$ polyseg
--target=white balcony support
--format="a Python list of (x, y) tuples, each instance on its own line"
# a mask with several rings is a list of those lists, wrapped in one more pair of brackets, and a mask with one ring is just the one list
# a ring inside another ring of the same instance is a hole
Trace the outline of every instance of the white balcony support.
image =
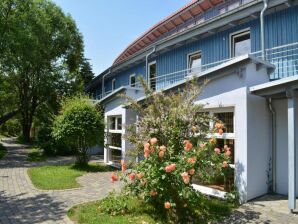
[(293, 212), (296, 208), (296, 152), (295, 131), (295, 99), (296, 101), (295, 96), (292, 92), (289, 92), (288, 97), (288, 206), (291, 212)]

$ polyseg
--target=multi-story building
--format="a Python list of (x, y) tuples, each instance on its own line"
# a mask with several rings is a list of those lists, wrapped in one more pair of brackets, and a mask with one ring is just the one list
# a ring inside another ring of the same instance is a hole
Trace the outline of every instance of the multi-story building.
[(197, 102), (205, 104), (206, 111), (215, 115), (225, 123), (227, 129), (224, 135), (215, 135), (220, 146), (227, 144), (234, 150), (234, 180), (243, 202), (266, 193), (270, 184), (275, 192), (289, 195), (289, 207), (292, 211), (296, 206), (298, 168), (295, 163), (298, 158), (296, 151), (295, 141), (298, 137), (296, 117), (297, 113), (298, 61), (298, 1), (282, 0), (193, 0), (187, 5), (158, 23), (135, 40), (117, 57), (112, 65), (94, 79), (86, 89), (104, 107), (107, 126), (106, 144), (104, 151), (106, 163), (117, 164), (124, 156), (129, 144), (122, 137), (125, 132), (125, 125), (132, 123), (136, 120), (136, 114), (128, 108), (123, 107), (124, 100), (118, 96), (118, 92), (123, 92), (136, 99), (142, 98), (144, 94), (137, 81), (137, 77), (141, 76), (146, 80), (149, 87), (156, 91), (165, 91), (177, 88), (187, 88), (185, 82), (189, 77), (194, 75), (202, 79), (209, 79), (208, 83)]

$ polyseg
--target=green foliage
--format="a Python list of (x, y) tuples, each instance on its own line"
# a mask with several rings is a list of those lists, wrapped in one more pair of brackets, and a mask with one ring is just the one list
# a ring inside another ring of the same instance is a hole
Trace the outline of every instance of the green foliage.
[(0, 143), (0, 159), (2, 159), (7, 153), (7, 151), (5, 147)]
[[(113, 194), (102, 200), (85, 204), (75, 206), (68, 211), (68, 215), (71, 219), (77, 223), (82, 224), (102, 223), (109, 224), (131, 223), (140, 224), (148, 223), (149, 224), (154, 224), (158, 223), (161, 224), (166, 223), (158, 214), (154, 207), (147, 204), (142, 200), (138, 198), (129, 196), (117, 195)], [(120, 212), (115, 213), (116, 210)], [(124, 207), (125, 211), (122, 211)]]
[(21, 132), (21, 125), (18, 119), (11, 119), (9, 120), (2, 125), (0, 127), (1, 127), (0, 132), (8, 136), (19, 136)]
[(3, 85), (5, 94), (0, 94), (0, 102), (4, 102), (4, 111), (9, 112), (13, 110), (19, 109), (23, 136), (27, 142), (30, 138), (30, 130), (35, 117), (42, 112), (46, 114), (53, 112), (62, 97), (84, 90), (80, 75), (80, 65), (83, 60), (83, 46), (82, 37), (76, 26), (75, 22), (69, 15), (65, 15), (59, 7), (49, 0), (1, 0), (0, 5), (0, 78), (1, 88)]
[(98, 144), (103, 144), (103, 134), (104, 128), (103, 117), (98, 112), (93, 104), (87, 98), (83, 97), (75, 97), (68, 99), (63, 103), (61, 113), (56, 118), (54, 124), (53, 130), (53, 134), (54, 138), (58, 141), (62, 141), (67, 144), (71, 146), (75, 151), (77, 158), (78, 163), (86, 164), (89, 160), (87, 152), (88, 148), (89, 148)]
[(198, 176), (202, 181), (214, 178), (219, 175), (226, 176), (230, 157), (223, 152), (215, 150), (215, 140), (209, 141), (207, 135), (221, 129), (222, 131), (223, 124), (217, 123), (217, 128), (210, 130), (209, 123), (215, 120), (207, 114), (203, 112), (203, 106), (194, 103), (201, 91), (195, 79), (191, 82), (187, 83), (187, 91), (168, 93), (153, 93), (148, 89), (145, 90), (147, 96), (145, 106), (129, 98), (128, 99), (132, 108), (138, 112), (140, 119), (137, 121), (136, 126), (130, 126), (127, 138), (136, 148), (129, 150), (132, 152), (131, 156), (139, 156), (144, 155), (143, 160), (136, 164), (132, 164), (130, 172), (123, 173), (122, 178), (126, 183), (127, 190), (132, 193), (144, 198), (148, 202), (154, 205), (158, 210), (163, 211), (170, 221), (177, 223), (184, 223), (191, 222), (193, 217), (198, 217), (197, 211), (198, 205), (202, 204), (202, 195), (193, 188), (191, 184), (194, 176)]

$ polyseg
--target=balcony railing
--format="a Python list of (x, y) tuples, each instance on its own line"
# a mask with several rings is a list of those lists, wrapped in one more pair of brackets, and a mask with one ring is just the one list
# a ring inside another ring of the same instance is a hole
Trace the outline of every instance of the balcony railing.
[[(275, 71), (271, 74), (270, 79), (273, 80), (295, 75), (298, 75), (298, 42), (280, 46), (268, 49), (265, 50), (265, 54), (266, 60), (275, 66)], [(236, 58), (230, 58), (223, 60), (214, 62), (190, 69), (186, 69), (162, 75), (159, 75), (155, 78), (149, 80), (149, 85), (158, 91), (167, 88), (180, 82), (195, 75), (198, 76), (204, 72), (214, 67), (225, 63)], [(251, 53), (251, 55), (258, 58), (261, 58), (261, 51)], [(136, 88), (141, 88), (141, 84), (137, 82), (135, 85)], [(104, 94), (105, 97), (113, 91), (109, 91)], [(98, 94), (97, 99), (101, 99), (103, 96)]]

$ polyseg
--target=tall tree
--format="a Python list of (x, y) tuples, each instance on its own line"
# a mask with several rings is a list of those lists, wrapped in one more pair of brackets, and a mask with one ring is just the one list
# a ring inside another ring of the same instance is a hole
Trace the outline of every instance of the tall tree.
[(94, 77), (94, 74), (92, 70), (92, 67), (88, 59), (84, 58), (84, 59), (81, 65), (80, 70), (80, 75), (85, 87), (89, 84)]
[(15, 91), (14, 107), (11, 112), (20, 110), (23, 137), (26, 141), (30, 141), (30, 131), (33, 119), (36, 114), (37, 108), (44, 104), (50, 104), (54, 101), (60, 100), (64, 96), (83, 89), (79, 75), (80, 65), (83, 59), (83, 46), (82, 37), (78, 30), (74, 21), (69, 15), (65, 15), (60, 8), (55, 5), (52, 1), (46, 0), (1, 0), (0, 5), (0, 76), (13, 86), (12, 90)]

